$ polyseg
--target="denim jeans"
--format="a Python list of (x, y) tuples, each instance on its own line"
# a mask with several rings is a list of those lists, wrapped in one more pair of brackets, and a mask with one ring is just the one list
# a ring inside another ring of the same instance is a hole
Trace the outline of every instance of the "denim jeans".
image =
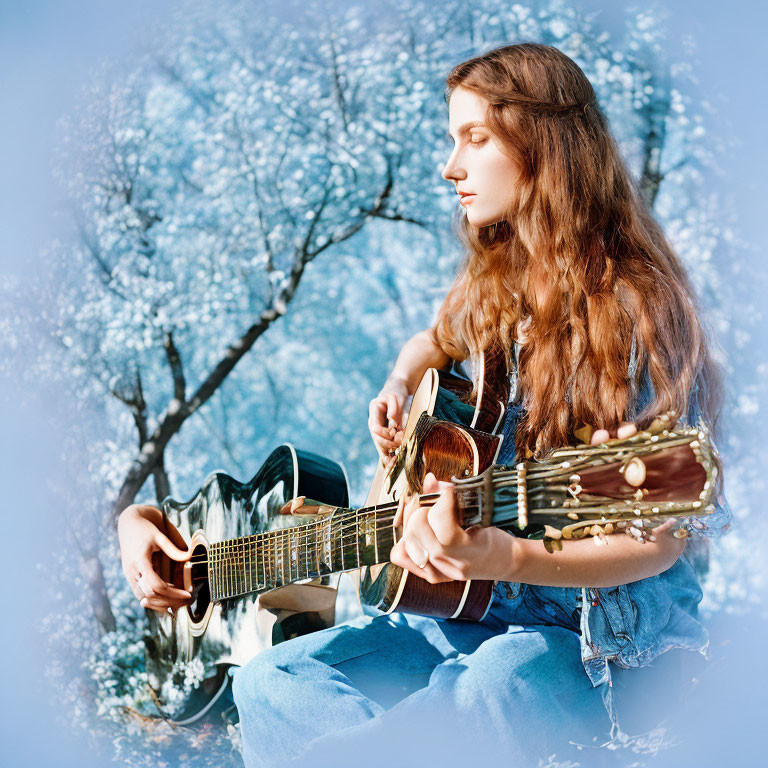
[[(404, 614), (367, 616), (294, 639), (262, 651), (244, 667), (232, 669), (234, 698), (240, 717), (243, 753), (247, 768), (262, 766), (385, 766), (463, 765), (467, 759), (487, 765), (527, 766), (553, 754), (584, 760), (584, 753), (575, 751), (574, 744), (598, 747), (617, 735), (611, 681), (594, 687), (582, 665), (579, 626), (580, 589), (528, 587), (515, 590), (499, 582), (489, 611), (481, 622), (446, 621)], [(617, 670), (622, 676), (643, 676), (647, 670)]]

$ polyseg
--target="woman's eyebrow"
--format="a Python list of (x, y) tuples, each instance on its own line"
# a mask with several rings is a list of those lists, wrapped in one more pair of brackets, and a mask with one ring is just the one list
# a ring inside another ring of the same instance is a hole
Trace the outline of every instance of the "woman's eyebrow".
[[(470, 128), (475, 127), (485, 127), (485, 124), (481, 121), (472, 121), (464, 124), (459, 128), (457, 133), (460, 134)], [(450, 130), (447, 134), (448, 138), (453, 138), (452, 133), (451, 135)]]

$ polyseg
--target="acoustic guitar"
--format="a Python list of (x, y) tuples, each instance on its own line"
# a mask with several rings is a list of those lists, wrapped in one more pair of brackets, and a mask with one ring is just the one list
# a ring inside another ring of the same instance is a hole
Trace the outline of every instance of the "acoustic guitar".
[[(210, 475), (192, 501), (181, 504), (167, 498), (162, 507), (193, 549), (190, 560), (179, 564), (164, 557), (157, 564), (165, 580), (192, 590), (192, 601), (173, 616), (153, 614), (153, 630), (147, 644), (147, 670), (162, 711), (164, 682), (185, 674), (191, 663), (203, 667), (203, 684), (194, 689), (170, 719), (190, 723), (206, 712), (227, 685), (226, 668), (243, 664), (265, 646), (332, 624), (335, 592), (328, 582), (333, 574), (358, 571), (360, 603), (371, 612), (405, 611), (447, 619), (476, 620), (483, 618), (492, 600), (493, 581), (456, 581), (434, 585), (387, 562), (399, 532), (392, 527), (399, 497), (406, 489), (419, 494), (427, 471), (454, 483), (461, 526), (499, 526), (518, 536), (542, 539), (549, 550), (562, 546), (563, 538), (602, 537), (621, 530), (640, 538), (663, 519), (712, 513), (717, 471), (714, 449), (704, 426), (674, 430), (674, 414), (667, 414), (633, 437), (593, 446), (581, 445), (562, 448), (543, 461), (523, 461), (512, 467), (494, 465), (503, 438), (498, 434), (508, 393), (497, 359), (486, 355), (480, 361), (476, 389), (469, 379), (448, 371), (427, 370), (412, 400), (401, 446), (388, 465), (379, 467), (364, 507), (349, 508), (346, 477), (339, 464), (285, 445), (275, 450), (252, 480), (242, 485), (222, 472)], [(421, 505), (433, 504), (439, 494), (421, 494)]]

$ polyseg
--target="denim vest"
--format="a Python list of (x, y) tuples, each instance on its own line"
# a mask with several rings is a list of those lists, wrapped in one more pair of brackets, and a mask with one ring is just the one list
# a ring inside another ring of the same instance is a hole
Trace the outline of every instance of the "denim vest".
[[(686, 648), (707, 655), (709, 640), (707, 631), (698, 620), (698, 606), (703, 596), (695, 568), (697, 547), (705, 543), (697, 537), (715, 538), (725, 533), (731, 525), (732, 513), (722, 494), (718, 499), (714, 513), (701, 518), (689, 518), (685, 526), (690, 534), (685, 551), (669, 569), (657, 575), (619, 586), (604, 588), (547, 587), (514, 583), (499, 583), (496, 588), (505, 590), (507, 598), (520, 599), (546, 623), (556, 623), (579, 628), (581, 639), (581, 658), (586, 673), (595, 687), (605, 682), (612, 686), (609, 661), (625, 668), (644, 666), (660, 654), (672, 648)], [(496, 460), (498, 464), (513, 464), (515, 459), (514, 433), (523, 409), (517, 394), (517, 376), (514, 370), (511, 376), (511, 395), (503, 429), (504, 440)], [(639, 394), (632, 392), (632, 413), (638, 413), (655, 397), (648, 373), (643, 378)], [(698, 423), (699, 413), (694, 387), (687, 416), (679, 420), (680, 426)], [(633, 338), (629, 380), (635, 381), (636, 356)], [(515, 357), (519, 356), (519, 345), (515, 346)]]

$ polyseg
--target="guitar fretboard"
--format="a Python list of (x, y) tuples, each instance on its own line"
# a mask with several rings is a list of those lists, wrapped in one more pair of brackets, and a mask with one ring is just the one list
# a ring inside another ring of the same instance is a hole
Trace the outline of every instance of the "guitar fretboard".
[(363, 510), (337, 510), (332, 514), (303, 525), (272, 530), (242, 538), (226, 540), (210, 545), (208, 555), (208, 578), (213, 602), (272, 589), (297, 581), (386, 562), (394, 542), (392, 523), (393, 512), (390, 504)]

